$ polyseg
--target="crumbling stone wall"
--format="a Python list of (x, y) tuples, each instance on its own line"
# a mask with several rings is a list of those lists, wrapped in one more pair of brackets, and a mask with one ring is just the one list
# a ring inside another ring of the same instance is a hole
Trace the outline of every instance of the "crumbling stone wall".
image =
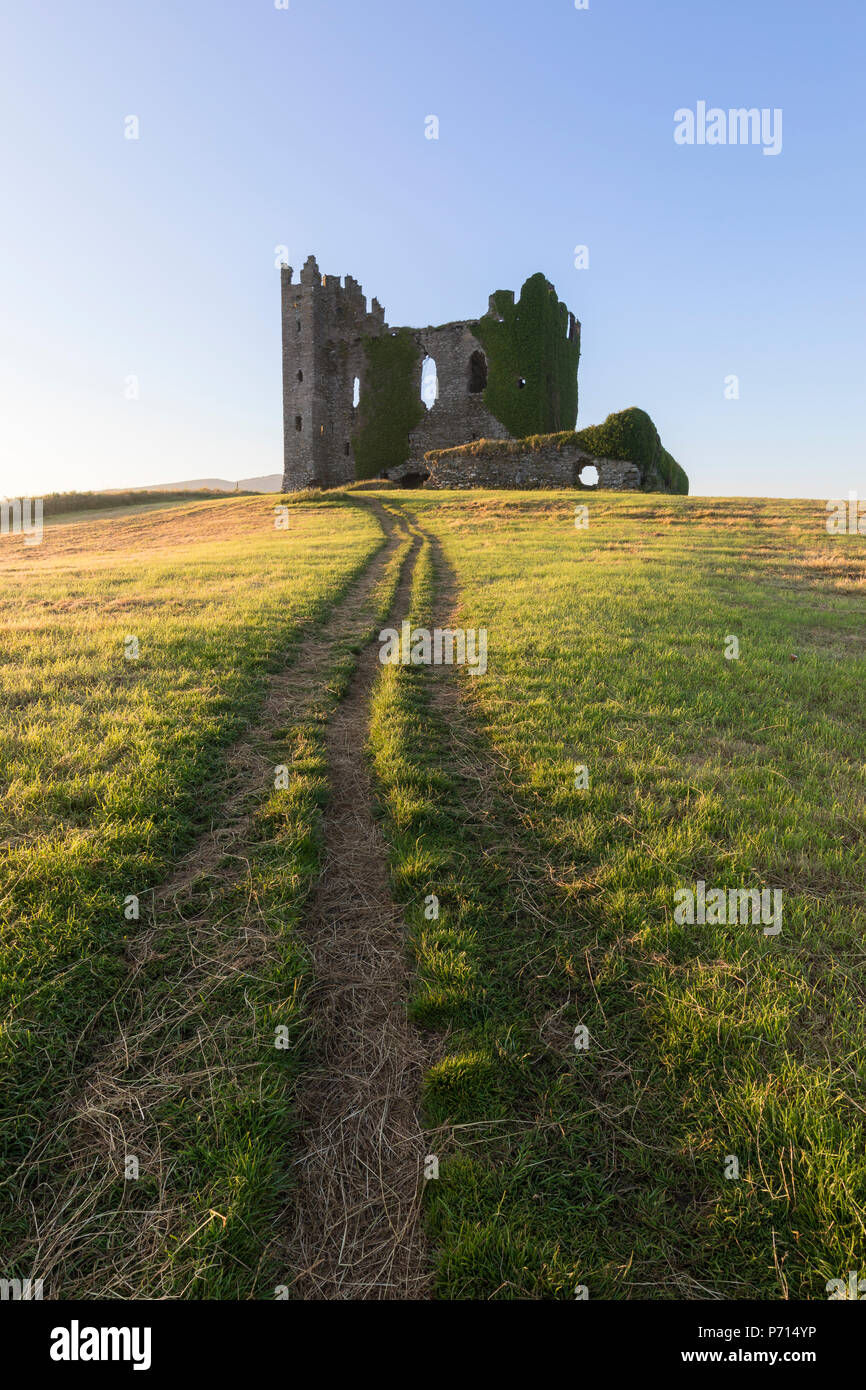
[[(425, 462), (425, 488), (512, 488), (516, 489), (557, 488), (636, 490), (641, 486), (640, 472), (634, 463), (595, 457), (573, 445), (559, 446), (555, 443), (519, 449), (507, 445), (501, 448), (486, 443), (478, 449), (458, 448), (428, 453)], [(587, 466), (596, 467), (599, 476), (597, 484), (581, 483), (580, 474)]]
[(486, 407), (483, 394), (487, 378), (487, 358), (480, 342), (473, 332), (469, 321), (457, 321), (444, 325), (414, 331), (420, 350), (415, 383), (416, 394), (420, 397), (424, 358), (429, 356), (436, 364), (438, 392), (436, 401), (409, 436), (409, 466), (420, 463), (427, 452), (485, 438), (511, 438), (508, 432)]

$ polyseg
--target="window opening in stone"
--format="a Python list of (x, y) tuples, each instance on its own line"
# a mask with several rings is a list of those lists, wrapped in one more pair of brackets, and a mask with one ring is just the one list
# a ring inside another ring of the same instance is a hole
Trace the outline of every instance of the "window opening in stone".
[(435, 360), (428, 355), (423, 359), (421, 379), (421, 398), (428, 411), (432, 409), (438, 399), (439, 391), (437, 370)]
[(471, 354), (469, 365), (469, 393), (476, 394), (483, 392), (486, 388), (488, 379), (488, 367), (485, 355), (481, 350), (476, 350)]

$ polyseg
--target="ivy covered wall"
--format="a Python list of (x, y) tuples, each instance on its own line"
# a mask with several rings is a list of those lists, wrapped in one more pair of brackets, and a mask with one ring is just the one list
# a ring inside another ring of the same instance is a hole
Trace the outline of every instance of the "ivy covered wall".
[(412, 331), (406, 327), (395, 332), (363, 339), (366, 367), (360, 406), (360, 425), (352, 439), (356, 480), (373, 478), (407, 461), (409, 435), (426, 413), (425, 407), (416, 389), (418, 367), (421, 350)]
[(575, 434), (575, 442), (588, 453), (601, 457), (631, 461), (639, 467), (643, 487), (648, 490), (657, 490), (661, 482), (664, 490), (683, 495), (689, 494), (689, 482), (686, 473), (672, 456), (662, 445), (659, 434), (650, 416), (639, 408), (632, 407), (623, 411), (609, 415), (603, 424), (586, 427)]
[(578, 397), (577, 374), (580, 355), (579, 328), (570, 336), (570, 313), (543, 274), (539, 273), (525, 281), (518, 300), (503, 290), (491, 297), (495, 313), (471, 325), (488, 358), (488, 380), (483, 399), (488, 409), (515, 438), (573, 429), (577, 420)]
[[(608, 416), (604, 423), (575, 431), (566, 431), (515, 439), (481, 439), (462, 446), (428, 452), (424, 459), (436, 479), (430, 486), (460, 485), (452, 480), (462, 475), (468, 486), (512, 486), (531, 487), (594, 486), (580, 482), (581, 469), (595, 459), (602, 473), (601, 488), (640, 486), (643, 490), (689, 494), (689, 480), (684, 470), (663, 446), (651, 416), (635, 407)], [(632, 464), (637, 473), (631, 482), (626, 469)], [(502, 481), (520, 471), (520, 482)], [(608, 466), (620, 462), (624, 469)]]

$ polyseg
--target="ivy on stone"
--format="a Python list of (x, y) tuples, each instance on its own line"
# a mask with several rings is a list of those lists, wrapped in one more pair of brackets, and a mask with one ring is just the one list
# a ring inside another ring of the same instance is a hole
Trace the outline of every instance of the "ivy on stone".
[(592, 457), (619, 460), (634, 463), (640, 472), (642, 488), (647, 491), (664, 491), (684, 495), (689, 493), (689, 481), (685, 472), (668, 451), (663, 448), (658, 432), (651, 418), (645, 411), (633, 407), (623, 411), (609, 415), (603, 424), (590, 426), (578, 431), (570, 430), (507, 440), (483, 439), (454, 448), (429, 451), (424, 458), (433, 464), (441, 458), (463, 457), (469, 459), (476, 457), (529, 453), (576, 447)]
[(689, 494), (689, 483), (686, 473), (662, 445), (659, 434), (650, 416), (640, 408), (632, 407), (623, 411), (609, 415), (603, 424), (587, 427), (575, 433), (573, 441), (593, 456), (632, 461), (640, 470), (642, 487), (648, 490), (664, 490), (683, 495)]
[(365, 338), (363, 343), (366, 362), (365, 383), (359, 407), (362, 422), (352, 440), (355, 462), (355, 475), (358, 480), (373, 478), (406, 462), (409, 452), (409, 435), (425, 415), (426, 409), (416, 388), (417, 370), (421, 349), (410, 329), (402, 328), (395, 332)]
[(577, 374), (580, 354), (580, 335), (569, 338), (570, 312), (542, 273), (537, 273), (525, 282), (516, 303), (510, 293), (501, 290), (492, 297), (493, 315), (486, 316), (473, 325), (473, 331), (482, 344), (488, 359), (488, 383), (483, 397), (487, 408), (515, 438), (573, 429), (577, 418), (578, 398)]

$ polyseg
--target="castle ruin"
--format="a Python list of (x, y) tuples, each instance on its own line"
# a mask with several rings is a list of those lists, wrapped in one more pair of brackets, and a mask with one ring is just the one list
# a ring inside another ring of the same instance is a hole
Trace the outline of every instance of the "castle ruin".
[[(532, 428), (520, 427), (523, 434), (574, 429), (577, 411), (577, 366), (580, 350), (580, 325), (541, 275), (528, 282), (542, 308), (533, 336), (527, 311), (522, 324), (513, 291), (501, 291), (491, 296), (487, 313), (481, 321), (465, 320), (424, 328), (391, 328), (386, 322), (383, 308), (374, 297), (369, 311), (363, 289), (351, 276), (321, 275), (315, 257), (309, 256), (295, 284), (290, 265), (281, 269), (284, 439), (284, 491), (337, 486), (368, 476), (387, 477), (393, 481), (423, 481), (427, 475), (424, 454), (484, 439), (507, 440), (518, 436), (507, 426), (525, 416)], [(490, 328), (514, 321), (515, 332), (494, 367), (485, 343)], [(422, 400), (422, 380), (426, 361), (436, 364), (436, 400), (429, 409)], [(497, 413), (489, 405), (495, 369), (500, 378), (493, 397), (501, 403)], [(566, 358), (544, 342), (555, 334), (566, 351)], [(373, 446), (362, 451), (365, 427)], [(529, 410), (521, 412), (523, 390)], [(559, 384), (564, 359), (565, 385)]]
[(525, 280), (518, 299), (511, 290), (493, 293), (483, 317), (421, 328), (390, 327), (376, 298), (369, 305), (357, 280), (321, 274), (314, 256), (308, 257), (296, 285), (291, 266), (281, 267), (284, 442), (284, 491), (335, 487), (379, 477), (404, 486), (634, 489), (688, 493), (688, 476), (664, 447), (650, 416), (635, 406), (608, 416), (603, 424), (576, 430), (581, 326), (542, 273)]

